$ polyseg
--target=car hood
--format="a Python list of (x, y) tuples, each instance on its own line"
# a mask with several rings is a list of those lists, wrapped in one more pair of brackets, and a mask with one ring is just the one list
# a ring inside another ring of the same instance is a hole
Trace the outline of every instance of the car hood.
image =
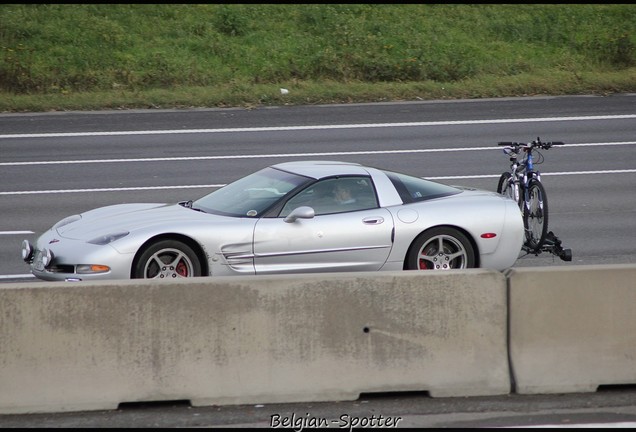
[(58, 228), (57, 232), (60, 237), (88, 241), (102, 235), (108, 235), (123, 231), (132, 232), (143, 229), (150, 229), (154, 226), (176, 226), (204, 220), (208, 222), (219, 222), (228, 221), (232, 218), (205, 213), (193, 210), (177, 204), (122, 204), (98, 208), (81, 214), (81, 219)]

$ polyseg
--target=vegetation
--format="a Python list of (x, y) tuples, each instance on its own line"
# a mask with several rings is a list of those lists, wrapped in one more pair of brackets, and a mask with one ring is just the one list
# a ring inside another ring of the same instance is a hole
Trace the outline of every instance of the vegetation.
[(48, 110), (244, 106), (494, 97), (545, 94), (599, 94), (636, 91), (636, 6), (627, 4), (301, 4), (9, 4), (0, 6), (0, 111), (44, 111)]

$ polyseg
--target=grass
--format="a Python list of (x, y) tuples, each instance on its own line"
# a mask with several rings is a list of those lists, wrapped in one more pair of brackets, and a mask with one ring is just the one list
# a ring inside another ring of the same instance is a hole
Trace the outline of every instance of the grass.
[(636, 6), (625, 4), (541, 4), (537, 5), (471, 4), (257, 4), (12, 4), (0, 6), (0, 112), (27, 111), (213, 107), (333, 103), (494, 97), (551, 94), (606, 94), (636, 91)]

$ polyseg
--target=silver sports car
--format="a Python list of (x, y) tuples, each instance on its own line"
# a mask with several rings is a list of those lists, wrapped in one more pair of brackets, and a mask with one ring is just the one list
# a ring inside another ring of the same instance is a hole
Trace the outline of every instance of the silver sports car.
[(197, 200), (170, 204), (145, 203), (113, 205), (66, 217), (40, 236), (35, 246), (24, 240), (21, 254), (35, 276), (42, 279), (64, 281), (145, 278), (163, 278), (349, 271), (417, 270), (443, 270), (479, 267), (503, 270), (513, 265), (521, 252), (524, 230), (519, 207), (514, 201), (494, 192), (450, 186), (412, 176), (353, 163), (322, 161), (302, 161), (276, 164), (239, 179)]

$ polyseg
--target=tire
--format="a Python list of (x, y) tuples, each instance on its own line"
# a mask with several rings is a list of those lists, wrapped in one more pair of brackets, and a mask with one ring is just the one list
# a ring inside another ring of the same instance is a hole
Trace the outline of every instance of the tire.
[(409, 270), (446, 270), (471, 268), (475, 267), (475, 252), (471, 242), (466, 236), (456, 229), (445, 227), (436, 227), (428, 230), (419, 235), (414, 242), (409, 250), (406, 261), (406, 268)]
[(505, 172), (500, 175), (497, 187), (497, 192), (512, 199), (520, 205), (520, 199), (519, 188), (517, 184), (511, 181), (511, 175), (509, 172)]
[(175, 240), (162, 240), (148, 246), (134, 262), (132, 272), (132, 278), (163, 279), (171, 279), (201, 276), (202, 272), (201, 268), (201, 264), (195, 252), (189, 246), (182, 242)]
[(548, 230), (548, 201), (545, 189), (541, 182), (535, 179), (531, 179), (528, 188), (528, 202), (523, 211), (523, 218), (526, 237), (526, 246), (533, 251), (539, 250), (544, 244)]

